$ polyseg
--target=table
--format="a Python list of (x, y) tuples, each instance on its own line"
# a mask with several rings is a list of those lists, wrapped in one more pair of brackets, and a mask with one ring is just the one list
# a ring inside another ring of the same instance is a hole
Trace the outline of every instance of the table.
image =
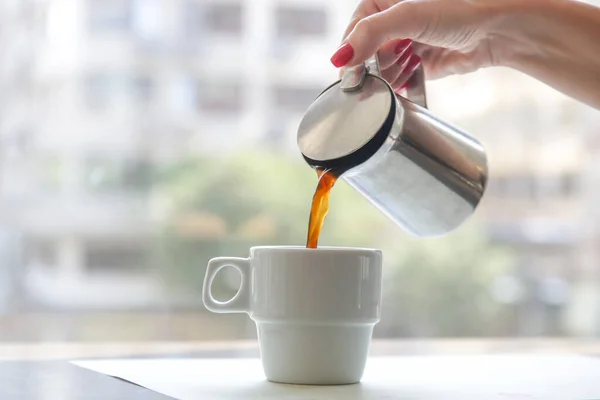
[(217, 359), (198, 358), (184, 359), (131, 359), (76, 361), (77, 365), (111, 376), (115, 376), (181, 400), (209, 399), (214, 400), (328, 400), (333, 399), (356, 400), (482, 400), (547, 400), (600, 399), (600, 358), (566, 355), (503, 355), (371, 357), (368, 361), (361, 384), (325, 386), (280, 384), (266, 381), (259, 358)]
[(73, 365), (65, 361), (13, 361), (0, 363), (0, 399), (38, 400), (55, 399), (69, 400), (92, 399), (105, 400), (109, 399), (118, 400), (166, 400), (170, 398), (139, 386), (84, 369)]
[[(0, 343), (0, 399), (62, 399), (66, 400), (93, 399), (147, 399), (151, 400), (168, 398), (141, 387), (80, 368), (69, 364), (69, 360), (78, 359), (133, 358), (247, 358), (259, 355), (255, 341), (239, 341), (235, 342), (170, 342), (96, 343)], [(524, 354), (544, 354), (555, 353), (600, 356), (600, 340), (530, 339), (476, 340), (470, 339), (456, 340), (374, 340), (371, 355), (464, 354), (498, 354), (516, 352)], [(44, 394), (53, 394), (47, 398)]]

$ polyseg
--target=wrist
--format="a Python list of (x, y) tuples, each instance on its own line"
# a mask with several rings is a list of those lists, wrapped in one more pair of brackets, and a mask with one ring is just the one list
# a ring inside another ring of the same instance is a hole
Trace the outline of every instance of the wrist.
[(498, 6), (489, 30), (485, 32), (492, 58), (492, 62), (496, 65), (512, 68), (546, 83), (565, 94), (600, 109), (600, 82), (597, 75), (600, 70), (600, 7), (576, 0), (507, 0), (500, 2), (503, 6)]
[(520, 65), (527, 62), (530, 58), (547, 53), (546, 44), (558, 35), (559, 30), (560, 18), (556, 18), (564, 7), (573, 2), (569, 0), (507, 0), (505, 1), (490, 1), (489, 11), (490, 19), (488, 37), (492, 59), (496, 65), (518, 69)]

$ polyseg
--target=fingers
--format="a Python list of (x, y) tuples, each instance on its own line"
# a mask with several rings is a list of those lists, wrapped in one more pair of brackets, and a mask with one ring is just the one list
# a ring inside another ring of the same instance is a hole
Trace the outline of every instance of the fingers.
[[(407, 60), (406, 55), (409, 51), (408, 57), (412, 54), (412, 50), (411, 46), (412, 42), (410, 39), (399, 39), (386, 42), (378, 52), (379, 66), (384, 78), (386, 78), (385, 71), (390, 68), (397, 70), (400, 68), (397, 64), (399, 59), (403, 57), (403, 62)], [(339, 73), (340, 80), (343, 75), (344, 71), (340, 68)]]
[(348, 35), (352, 32), (357, 24), (364, 18), (382, 11), (377, 5), (375, 1), (371, 0), (361, 0), (354, 11), (350, 22), (343, 35), (342, 40), (346, 39)]
[[(343, 40), (345, 40), (350, 33), (354, 30), (357, 24), (365, 18), (366, 18), (381, 11), (373, 0), (361, 0), (354, 11), (350, 22), (343, 35)], [(354, 56), (354, 50), (352, 46), (344, 41), (331, 58), (330, 60), (333, 65), (338, 68), (347, 65), (348, 61)], [(340, 75), (343, 73), (340, 70)]]
[(406, 83), (412, 75), (421, 62), (421, 58), (417, 55), (413, 54), (411, 56), (403, 69), (396, 79), (392, 82), (390, 82), (392, 89), (396, 92), (405, 88)]
[(409, 39), (397, 39), (386, 42), (379, 50), (378, 55), (379, 65), (381, 70), (384, 70), (394, 65), (403, 54), (410, 48), (412, 41)]
[[(388, 79), (390, 83), (393, 79), (389, 80), (388, 77), (395, 78), (396, 71), (400, 71), (400, 66), (405, 63), (413, 52), (412, 45), (411, 47), (412, 41), (408, 39), (397, 39), (399, 40), (388, 41), (378, 52), (378, 58), (380, 70), (384, 79)], [(344, 69), (343, 68), (339, 70), (339, 78), (341, 79), (344, 73)], [(390, 72), (386, 71), (391, 68)]]
[[(422, 10), (417, 13), (413, 12), (415, 7), (413, 2), (401, 2), (386, 10), (374, 13), (359, 20), (346, 38), (345, 42), (332, 57), (331, 61), (336, 67), (347, 66), (353, 66), (365, 61), (370, 57), (388, 41), (399, 38), (412, 39), (418, 39), (427, 26), (422, 21), (427, 21)], [(368, 11), (373, 11), (373, 5), (371, 7)]]
[(396, 81), (399, 76), (405, 69), (410, 59), (413, 54), (412, 48), (407, 48), (393, 64), (387, 68), (381, 70), (381, 75), (387, 82), (391, 84)]

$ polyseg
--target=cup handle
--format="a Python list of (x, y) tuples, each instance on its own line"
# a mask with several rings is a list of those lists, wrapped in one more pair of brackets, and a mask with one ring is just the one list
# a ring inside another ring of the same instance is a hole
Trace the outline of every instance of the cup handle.
[[(203, 294), (202, 299), (205, 306), (209, 311), (217, 313), (238, 313), (249, 312), (250, 288), (250, 259), (227, 257), (219, 257), (210, 260), (208, 264), (203, 285)], [(240, 287), (236, 295), (227, 301), (223, 302), (217, 300), (212, 296), (211, 289), (214, 279), (220, 270), (227, 266), (231, 266), (238, 270), (241, 276), (241, 282)]]

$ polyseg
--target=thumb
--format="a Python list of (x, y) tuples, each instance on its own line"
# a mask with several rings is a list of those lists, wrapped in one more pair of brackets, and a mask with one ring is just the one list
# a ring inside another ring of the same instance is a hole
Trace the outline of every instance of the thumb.
[[(372, 15), (361, 20), (353, 29), (344, 42), (345, 42), (331, 59), (332, 63), (337, 67), (358, 65), (372, 56), (387, 42), (394, 39), (409, 39), (417, 41), (421, 39), (428, 25), (427, 9), (431, 9), (422, 3), (407, 1), (401, 2), (386, 10)], [(343, 57), (338, 57), (341, 51)]]

